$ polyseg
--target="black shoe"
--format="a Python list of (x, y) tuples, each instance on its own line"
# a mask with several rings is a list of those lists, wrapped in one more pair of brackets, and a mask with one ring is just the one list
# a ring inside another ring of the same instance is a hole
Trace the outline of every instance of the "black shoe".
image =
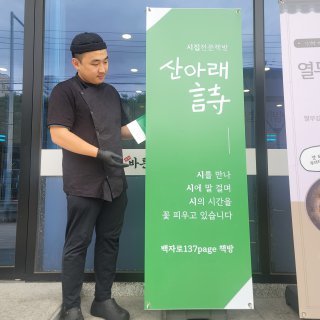
[(91, 315), (105, 319), (110, 320), (128, 320), (130, 319), (130, 315), (128, 311), (122, 308), (118, 305), (114, 299), (109, 299), (101, 302), (97, 302), (95, 299), (92, 303), (91, 310)]
[(76, 307), (73, 307), (73, 308), (66, 310), (62, 309), (60, 317), (60, 320), (84, 320), (82, 313), (80, 308)]

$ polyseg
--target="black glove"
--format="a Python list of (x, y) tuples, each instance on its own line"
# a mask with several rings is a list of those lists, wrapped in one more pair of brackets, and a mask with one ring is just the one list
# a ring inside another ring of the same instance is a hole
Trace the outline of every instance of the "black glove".
[(122, 157), (110, 151), (104, 150), (99, 149), (97, 154), (97, 158), (102, 160), (103, 161), (107, 164), (111, 166), (118, 167), (127, 167), (130, 165), (122, 162), (123, 161)]

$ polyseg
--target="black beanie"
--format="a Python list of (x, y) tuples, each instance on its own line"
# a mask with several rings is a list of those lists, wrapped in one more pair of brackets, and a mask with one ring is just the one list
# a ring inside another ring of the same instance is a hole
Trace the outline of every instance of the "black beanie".
[(81, 33), (75, 36), (72, 41), (70, 47), (71, 52), (74, 54), (81, 54), (87, 52), (105, 49), (107, 48), (106, 44), (103, 40), (98, 34), (85, 32), (86, 33)]

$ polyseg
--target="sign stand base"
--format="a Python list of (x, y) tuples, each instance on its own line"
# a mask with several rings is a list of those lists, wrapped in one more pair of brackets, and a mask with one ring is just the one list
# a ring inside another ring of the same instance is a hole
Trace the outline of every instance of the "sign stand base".
[(298, 315), (299, 313), (298, 294), (297, 289), (297, 285), (287, 285), (285, 292), (285, 294), (286, 304), (292, 308)]
[(163, 311), (161, 312), (162, 318), (160, 319), (165, 320), (178, 320), (176, 319), (183, 320), (227, 320), (227, 311), (225, 310), (166, 310), (168, 311)]

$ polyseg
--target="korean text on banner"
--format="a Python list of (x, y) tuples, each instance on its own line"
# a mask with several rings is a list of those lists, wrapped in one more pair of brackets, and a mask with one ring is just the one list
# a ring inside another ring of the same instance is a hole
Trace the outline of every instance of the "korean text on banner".
[(319, 26), (320, 16), (320, 2), (304, 0), (287, 0), (280, 3), (281, 17), (281, 34), (286, 126), (291, 206), (295, 255), (299, 303), (300, 318), (320, 319), (320, 282), (319, 271), (320, 267), (319, 252), (320, 237), (320, 114), (319, 110), (320, 92), (320, 30)]
[(147, 119), (148, 135), (146, 153), (148, 160), (146, 171), (146, 231), (145, 272), (145, 309), (248, 309), (253, 307), (250, 252), (245, 144), (240, 10), (210, 9), (187, 9), (147, 8)]

